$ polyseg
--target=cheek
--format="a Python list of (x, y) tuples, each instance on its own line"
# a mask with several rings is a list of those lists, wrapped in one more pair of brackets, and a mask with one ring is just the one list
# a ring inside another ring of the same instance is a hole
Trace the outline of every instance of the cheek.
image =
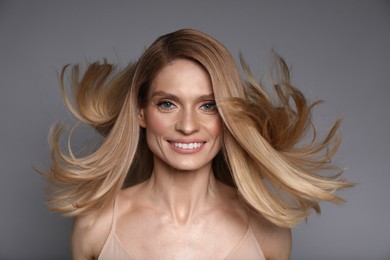
[(221, 138), (222, 132), (222, 121), (220, 117), (218, 117), (213, 120), (209, 120), (208, 123), (207, 127), (211, 135), (215, 137), (216, 138)]
[(147, 132), (152, 133), (157, 135), (161, 135), (165, 133), (166, 133), (167, 129), (169, 125), (169, 120), (168, 120), (160, 115), (156, 115), (156, 113), (150, 112), (147, 115), (146, 120), (145, 118)]

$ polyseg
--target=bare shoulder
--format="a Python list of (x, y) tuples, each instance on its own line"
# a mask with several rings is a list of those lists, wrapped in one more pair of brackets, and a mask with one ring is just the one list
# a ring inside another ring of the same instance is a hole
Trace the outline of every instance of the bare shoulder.
[(266, 259), (290, 259), (291, 248), (292, 244), (291, 233), (291, 229), (279, 227), (265, 219), (265, 218), (259, 215), (250, 212), (251, 226), (255, 234), (257, 240), (259, 244), (262, 249)]
[(90, 213), (76, 217), (74, 222), (71, 240), (72, 250), (73, 259), (77, 260), (92, 259), (96, 259), (100, 253), (109, 234), (111, 226), (112, 221), (113, 207), (113, 201), (99, 211), (94, 211)]

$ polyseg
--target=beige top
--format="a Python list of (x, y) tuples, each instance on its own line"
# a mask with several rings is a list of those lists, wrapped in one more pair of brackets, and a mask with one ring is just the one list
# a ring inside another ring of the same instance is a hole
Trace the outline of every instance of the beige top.
[[(117, 205), (116, 200), (114, 205), (112, 222), (110, 232), (99, 256), (97, 260), (128, 260), (135, 259), (125, 246), (121, 242), (116, 233), (116, 227)], [(245, 259), (249, 260), (253, 259), (266, 260), (253, 232), (249, 221), (247, 230), (245, 234), (242, 238), (238, 243), (230, 252), (225, 258), (225, 260)]]

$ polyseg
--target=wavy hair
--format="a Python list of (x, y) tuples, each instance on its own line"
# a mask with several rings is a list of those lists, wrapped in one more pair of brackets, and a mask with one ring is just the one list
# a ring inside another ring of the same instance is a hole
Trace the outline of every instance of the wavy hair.
[[(342, 171), (331, 163), (331, 159), (339, 147), (338, 131), (340, 124), (339, 120), (332, 126), (328, 134), (322, 140), (318, 140), (311, 118), (311, 112), (318, 103), (309, 104), (303, 94), (291, 84), (289, 69), (283, 59), (275, 54), (275, 70), (279, 76), (273, 85), (276, 95), (275, 101), (271, 98), (260, 83), (255, 81), (244, 59), (240, 56), (245, 78), (240, 76), (235, 61), (227, 49), (219, 42), (205, 33), (191, 29), (183, 29), (159, 37), (142, 55), (138, 61), (119, 71), (112, 65), (106, 62), (90, 64), (81, 77), (78, 64), (72, 67), (71, 78), (73, 101), (68, 98), (65, 92), (64, 80), (68, 66), (63, 67), (60, 77), (61, 87), (66, 104), (72, 113), (80, 120), (94, 127), (105, 139), (94, 152), (82, 157), (75, 156), (70, 148), (67, 154), (61, 151), (59, 143), (64, 128), (58, 125), (54, 126), (51, 133), (52, 155), (52, 164), (46, 176), (50, 183), (49, 204), (52, 210), (62, 212), (69, 216), (74, 216), (100, 209), (112, 200), (116, 193), (122, 188), (136, 184), (150, 177), (153, 167), (152, 153), (147, 146), (144, 130), (140, 128), (137, 118), (140, 108), (145, 107), (148, 89), (153, 79), (164, 66), (176, 59), (188, 59), (201, 65), (209, 73), (218, 110), (224, 124), (222, 149), (213, 161), (213, 170), (216, 177), (221, 181), (236, 188), (239, 195), (247, 206), (278, 226), (291, 227), (303, 220), (309, 215), (311, 208), (320, 213), (319, 201), (328, 201), (338, 203), (344, 201), (334, 193), (335, 191), (352, 185), (341, 177)], [(306, 143), (302, 140), (310, 135), (312, 139)]]

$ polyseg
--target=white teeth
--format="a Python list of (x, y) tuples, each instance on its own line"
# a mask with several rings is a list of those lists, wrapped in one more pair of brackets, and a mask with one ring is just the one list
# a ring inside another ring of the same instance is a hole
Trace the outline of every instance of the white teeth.
[(175, 147), (176, 147), (184, 149), (192, 149), (199, 148), (201, 145), (201, 143), (173, 143)]

